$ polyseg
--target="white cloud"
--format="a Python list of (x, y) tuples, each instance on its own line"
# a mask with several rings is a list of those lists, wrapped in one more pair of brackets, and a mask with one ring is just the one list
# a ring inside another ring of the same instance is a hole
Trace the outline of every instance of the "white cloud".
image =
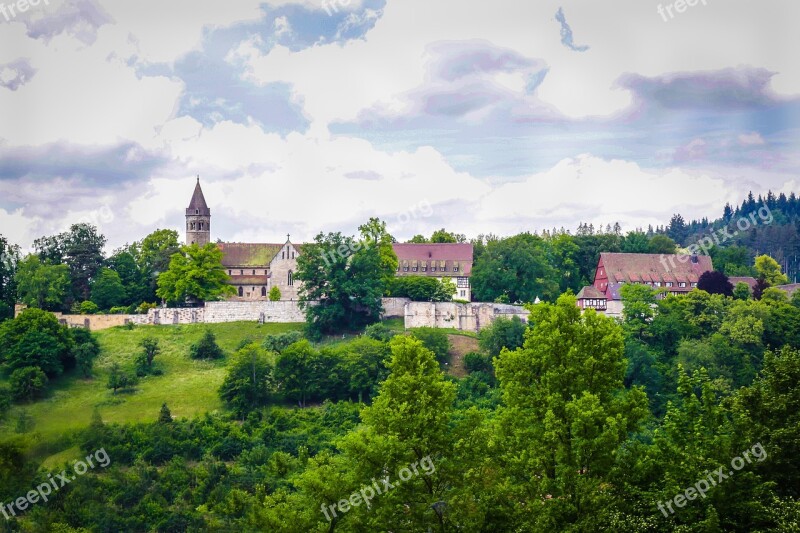
[(765, 141), (762, 137), (758, 132), (753, 132), (746, 134), (742, 134), (738, 136), (739, 143), (745, 146), (751, 146), (764, 145)]

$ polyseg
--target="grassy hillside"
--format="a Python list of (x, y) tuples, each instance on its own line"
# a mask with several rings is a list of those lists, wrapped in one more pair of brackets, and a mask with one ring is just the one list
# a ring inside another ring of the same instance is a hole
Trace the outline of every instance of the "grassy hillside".
[[(49, 397), (30, 405), (15, 406), (0, 426), (0, 435), (13, 435), (20, 411), (26, 411), (34, 424), (29, 432), (36, 442), (37, 454), (44, 456), (63, 451), (71, 445), (67, 436), (88, 424), (96, 407), (103, 419), (109, 422), (136, 422), (156, 419), (162, 403), (166, 401), (174, 417), (188, 417), (222, 408), (216, 391), (224, 378), (226, 361), (195, 361), (188, 357), (189, 346), (198, 340), (207, 328), (214, 332), (221, 347), (230, 355), (244, 338), (260, 341), (266, 335), (302, 328), (303, 324), (259, 324), (251, 322), (236, 323), (165, 326), (140, 326), (130, 330), (120, 327), (96, 332), (102, 351), (95, 364), (92, 379), (84, 379), (73, 374), (55, 380)], [(118, 362), (124, 369), (133, 370), (135, 357), (140, 350), (138, 344), (145, 336), (153, 336), (159, 340), (162, 351), (156, 358), (155, 364), (164, 371), (163, 375), (143, 377), (133, 392), (118, 392), (115, 396), (106, 386), (109, 370), (113, 362)]]

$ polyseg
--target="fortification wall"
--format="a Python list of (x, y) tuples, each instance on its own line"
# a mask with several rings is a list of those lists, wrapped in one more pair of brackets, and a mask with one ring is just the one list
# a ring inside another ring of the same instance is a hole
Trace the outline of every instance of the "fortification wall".
[(460, 330), (477, 332), (491, 324), (497, 317), (502, 316), (508, 317), (519, 316), (522, 320), (527, 322), (529, 311), (522, 307), (505, 304), (487, 303), (472, 303), (466, 304), (447, 302), (410, 302), (405, 305), (405, 328), (424, 327), (449, 328)]

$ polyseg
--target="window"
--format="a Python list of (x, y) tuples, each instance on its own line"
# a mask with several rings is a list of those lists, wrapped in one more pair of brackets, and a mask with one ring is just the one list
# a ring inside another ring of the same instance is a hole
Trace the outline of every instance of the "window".
[(295, 259), (295, 253), (294, 250), (291, 254), (292, 259)]
[(421, 269), (423, 272), (427, 271), (427, 267), (426, 266), (422, 266), (424, 267), (421, 267)]
[(293, 272), (290, 270), (288, 273), (288, 284), (289, 286), (293, 286)]
[(665, 286), (667, 287), (671, 287), (673, 286), (673, 282), (665, 282)]
[(404, 272), (408, 272), (409, 268), (410, 267), (404, 266), (403, 269)]
[(238, 287), (238, 296), (241, 297), (243, 296), (243, 287), (239, 286), (241, 287)]
[(230, 270), (228, 270), (228, 275), (232, 275), (232, 271)]
[(240, 269), (240, 275), (243, 275), (243, 270)]
[(195, 213), (196, 215), (199, 214), (199, 209), (196, 209)]
[(436, 271), (436, 267), (434, 266), (431, 267), (431, 272), (435, 272)]
[(469, 286), (469, 279), (465, 277), (458, 277), (456, 281), (457, 287), (460, 288), (468, 288)]
[(198, 228), (201, 232), (203, 229), (203, 224), (201, 221), (199, 224), (199, 228)]
[(691, 285), (691, 287), (697, 287), (697, 282), (692, 282)]
[(462, 298), (466, 296), (466, 291), (464, 290), (460, 290), (460, 295)]
[(686, 287), (686, 282), (679, 282), (679, 287)]
[(267, 296), (267, 292), (266, 287), (262, 287), (261, 290), (261, 295), (262, 297), (266, 297)]
[(457, 272), (459, 271), (459, 267), (458, 266), (454, 266), (453, 268), (453, 272)]
[(412, 271), (415, 272), (419, 271), (418, 270), (418, 268), (416, 267), (412, 267)]
[(256, 275), (256, 270), (254, 270), (256, 269), (252, 270), (252, 275)]
[(282, 260), (285, 259), (285, 253), (286, 252), (282, 251), (282, 256), (281, 258)]
[(657, 281), (655, 283), (654, 281), (654, 285), (657, 287), (660, 287), (661, 286), (661, 282)]

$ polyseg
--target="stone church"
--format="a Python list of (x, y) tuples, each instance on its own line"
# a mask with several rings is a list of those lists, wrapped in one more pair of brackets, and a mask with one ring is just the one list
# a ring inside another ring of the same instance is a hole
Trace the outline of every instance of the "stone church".
[[(293, 244), (288, 234), (284, 243), (216, 243), (223, 253), (222, 263), (230, 278), (230, 283), (236, 288), (237, 294), (232, 300), (268, 300), (270, 289), (278, 286), (282, 300), (297, 300), (299, 284), (294, 281), (294, 274), (297, 270), (297, 258), (302, 252), (304, 244)], [(473, 245), (468, 243), (405, 244), (395, 243), (393, 248), (398, 258), (397, 276), (421, 276), (450, 279), (456, 287), (453, 299), (471, 300), (470, 280), (473, 258)], [(186, 243), (202, 246), (211, 242), (211, 211), (205, 200), (198, 177), (194, 192), (186, 212)]]
[[(222, 263), (231, 279), (230, 283), (237, 289), (237, 296), (233, 299), (250, 300), (267, 300), (269, 292), (274, 286), (279, 288), (282, 300), (298, 300), (297, 288), (293, 276), (297, 268), (297, 258), (301, 252), (302, 246), (291, 243), (288, 234), (285, 243), (218, 243), (219, 248), (223, 251)], [(194, 192), (186, 212), (186, 243), (203, 246), (211, 241), (211, 211), (206, 202), (198, 179)]]

